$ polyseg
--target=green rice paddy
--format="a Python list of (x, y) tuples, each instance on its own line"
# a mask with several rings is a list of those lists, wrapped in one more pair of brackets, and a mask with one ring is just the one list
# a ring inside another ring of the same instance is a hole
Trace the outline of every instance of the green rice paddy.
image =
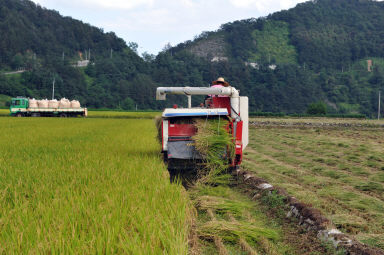
[(155, 129), (152, 119), (57, 118), (10, 118), (0, 118), (0, 254), (167, 254), (186, 254), (188, 249), (187, 239), (190, 219), (188, 196), (180, 184), (170, 184), (168, 173), (159, 155), (159, 146), (155, 139)]

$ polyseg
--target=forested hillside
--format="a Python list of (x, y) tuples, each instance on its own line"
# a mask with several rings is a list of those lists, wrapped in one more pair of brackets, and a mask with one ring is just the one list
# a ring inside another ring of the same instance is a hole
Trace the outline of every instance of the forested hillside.
[[(200, 52), (196, 54), (194, 48), (197, 43), (202, 49), (205, 41), (210, 42), (219, 35), (224, 38), (220, 47), (226, 49), (225, 54), (206, 55), (207, 68), (201, 73), (204, 81), (219, 73), (225, 77), (249, 96), (252, 111), (264, 111), (298, 113), (303, 113), (311, 102), (321, 101), (327, 104), (328, 112), (341, 113), (363, 113), (372, 117), (377, 110), (378, 90), (384, 90), (384, 2), (365, 0), (318, 0), (305, 2), (289, 10), (276, 13), (263, 18), (242, 20), (222, 25), (218, 31), (202, 33), (196, 40), (183, 43), (169, 50), (173, 60), (192, 65), (192, 71), (195, 65), (190, 63), (192, 58), (187, 54), (205, 55)], [(367, 60), (371, 60), (373, 64), (368, 72)], [(207, 52), (216, 52), (206, 43)], [(194, 71), (188, 74), (199, 80)], [(165, 57), (160, 54), (157, 61)], [(167, 70), (174, 70), (172, 66)]]
[[(305, 2), (289, 10), (275, 13), (263, 18), (242, 20), (224, 24), (217, 31), (205, 32), (194, 39), (164, 50), (156, 56), (139, 57), (136, 52), (137, 44), (126, 43), (112, 33), (105, 33), (101, 30), (68, 17), (62, 17), (57, 12), (44, 9), (27, 0), (0, 0), (0, 52), (1, 56), (0, 67), (2, 73), (23, 68), (26, 72), (13, 75), (0, 75), (0, 94), (11, 96), (22, 95), (33, 97), (50, 97), (52, 79), (56, 80), (58, 97), (62, 96), (79, 99), (88, 106), (133, 109), (137, 104), (140, 109), (161, 109), (165, 104), (186, 103), (185, 98), (176, 97), (163, 104), (154, 100), (155, 87), (160, 86), (205, 86), (219, 76), (223, 76), (244, 95), (249, 96), (251, 111), (261, 111), (295, 113), (304, 113), (310, 104), (321, 101), (327, 105), (329, 113), (363, 113), (372, 117), (376, 111), (378, 90), (384, 91), (384, 2), (365, 0), (321, 0)], [(90, 50), (90, 64), (86, 67), (72, 67), (79, 60), (89, 58)], [(371, 60), (373, 66), (368, 70), (367, 60)]]
[[(93, 107), (109, 107), (113, 108), (122, 107), (134, 109), (134, 100), (146, 108), (152, 108), (156, 106), (148, 99), (148, 95), (154, 95), (153, 84), (150, 89), (146, 89), (152, 81), (148, 75), (148, 67), (144, 60), (137, 55), (135, 51), (137, 45), (129, 43), (130, 47), (113, 33), (105, 33), (100, 29), (68, 17), (62, 17), (58, 12), (46, 9), (28, 0), (0, 0), (0, 67), (1, 73), (13, 70), (27, 70), (22, 73), (11, 75), (0, 75), (0, 94), (15, 96), (20, 95), (39, 98), (51, 98), (52, 83), (55, 79), (56, 97), (76, 98), (86, 105)], [(81, 60), (89, 60), (90, 64), (86, 67), (74, 67)]]

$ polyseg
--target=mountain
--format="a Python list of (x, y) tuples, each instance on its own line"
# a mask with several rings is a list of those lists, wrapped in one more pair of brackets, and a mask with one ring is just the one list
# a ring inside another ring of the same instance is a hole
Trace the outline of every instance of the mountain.
[[(50, 98), (53, 80), (55, 80), (56, 97), (78, 98), (85, 105), (93, 107), (109, 107), (114, 108), (121, 106), (128, 108), (133, 108), (136, 101), (146, 108), (156, 107), (141, 94), (150, 93), (154, 96), (153, 87), (146, 89), (151, 82), (148, 72), (147, 64), (135, 51), (138, 45), (131, 43), (127, 46), (126, 42), (112, 33), (105, 33), (100, 29), (71, 18), (61, 16), (58, 12), (46, 9), (28, 0), (0, 0), (0, 69), (2, 74), (12, 70), (21, 70), (26, 72), (12, 75), (0, 75), (0, 94), (15, 96), (20, 95), (38, 98)], [(77, 67), (78, 63), (85, 67)]]
[[(294, 113), (304, 113), (310, 104), (323, 101), (331, 113), (363, 113), (372, 117), (377, 110), (377, 96), (379, 90), (384, 90), (384, 2), (365, 0), (320, 0), (301, 3), (294, 8), (257, 19), (253, 18), (224, 24), (216, 31), (204, 32), (191, 41), (187, 41), (174, 47), (168, 47), (156, 56), (147, 55), (140, 57), (136, 54), (137, 43), (127, 44), (113, 33), (105, 33), (100, 29), (38, 6), (27, 0), (0, 0), (0, 32), (2, 36), (0, 43), (0, 73), (21, 68), (27, 71), (14, 75), (0, 75), (0, 93), (8, 96), (23, 95), (33, 97), (49, 97), (53, 78), (56, 85), (57, 97), (77, 98), (87, 106), (132, 109), (137, 105), (141, 109), (158, 109), (175, 103), (185, 105), (187, 100), (183, 97), (169, 97), (167, 102), (156, 102), (153, 97), (157, 86), (206, 86), (219, 76), (223, 76), (244, 95), (250, 96), (250, 111), (260, 111)], [(88, 57), (91, 50), (89, 64), (85, 67), (74, 67), (77, 61)], [(201, 98), (193, 96), (193, 101), (196, 105)]]
[[(371, 116), (376, 112), (378, 91), (384, 89), (384, 2), (364, 0), (317, 0), (299, 4), (294, 8), (272, 14), (267, 17), (237, 21), (225, 24), (217, 31), (203, 33), (193, 41), (188, 41), (168, 50), (174, 61), (185, 62), (185, 66), (190, 66), (192, 56), (205, 60), (206, 68), (202, 73), (203, 80), (213, 79), (215, 74), (223, 76), (250, 98), (251, 111), (304, 112), (309, 104), (318, 101), (325, 102), (328, 106), (328, 111), (336, 113), (363, 113)], [(368, 60), (373, 64), (368, 72)], [(158, 83), (162, 80), (154, 78)], [(158, 58), (164, 58), (161, 53)]]

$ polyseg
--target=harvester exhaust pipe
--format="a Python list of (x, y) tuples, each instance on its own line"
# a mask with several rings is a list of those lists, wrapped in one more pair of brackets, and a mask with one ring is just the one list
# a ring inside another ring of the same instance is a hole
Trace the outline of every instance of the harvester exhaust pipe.
[(216, 88), (204, 87), (158, 87), (157, 89), (156, 96), (156, 100), (165, 100), (166, 98), (166, 94), (184, 95), (188, 96), (189, 95), (218, 95), (231, 96), (234, 92), (232, 91), (236, 91), (238, 95), (237, 90), (231, 87)]
[(239, 91), (232, 87), (224, 87), (220, 88), (214, 87), (215, 88), (209, 87), (158, 87), (156, 93), (156, 100), (166, 100), (166, 94), (182, 95), (186, 95), (188, 98), (188, 108), (191, 108), (191, 95), (214, 95), (229, 96), (231, 101), (231, 108), (232, 106), (231, 117), (234, 118), (238, 118), (239, 108), (240, 108), (239, 97)]

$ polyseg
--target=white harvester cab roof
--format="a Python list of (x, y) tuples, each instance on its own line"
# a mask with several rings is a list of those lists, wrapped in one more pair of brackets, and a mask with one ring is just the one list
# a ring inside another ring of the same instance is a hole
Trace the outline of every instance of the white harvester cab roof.
[(229, 111), (225, 108), (211, 108), (213, 109), (207, 108), (175, 108), (177, 109), (171, 108), (166, 108), (163, 112), (162, 117), (168, 117), (166, 118), (173, 117), (185, 117), (216, 116), (227, 116)]

